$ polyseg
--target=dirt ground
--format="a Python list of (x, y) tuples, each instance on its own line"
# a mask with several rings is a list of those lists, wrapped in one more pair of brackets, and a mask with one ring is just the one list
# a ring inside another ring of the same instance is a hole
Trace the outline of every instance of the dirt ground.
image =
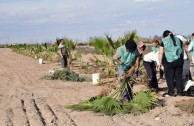
[[(51, 80), (40, 79), (45, 75), (47, 75), (49, 70), (51, 69), (60, 67), (59, 64), (54, 63), (38, 64), (38, 60), (29, 57), (14, 53), (9, 49), (0, 49), (0, 118), (0, 126), (194, 126), (194, 120), (193, 111), (189, 111), (194, 109), (194, 102), (193, 98), (189, 97), (166, 97), (164, 98), (160, 96), (164, 91), (158, 92), (158, 97), (164, 101), (164, 105), (159, 106), (147, 113), (137, 116), (131, 114), (108, 116), (101, 114), (88, 111), (84, 111), (80, 112), (64, 108), (64, 105), (67, 105), (77, 103), (83, 100), (86, 100), (93, 96), (97, 95), (103, 87), (101, 86), (93, 86), (91, 82), (65, 82), (58, 80), (55, 81)], [(133, 90), (144, 88), (143, 86), (135, 86)], [(162, 88), (166, 88), (166, 84), (164, 83), (158, 85)]]

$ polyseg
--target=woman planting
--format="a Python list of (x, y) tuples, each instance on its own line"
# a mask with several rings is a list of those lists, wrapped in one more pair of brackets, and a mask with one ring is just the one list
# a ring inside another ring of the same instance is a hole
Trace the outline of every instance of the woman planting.
[[(133, 74), (134, 74), (136, 70), (137, 71), (139, 63), (139, 57), (138, 59), (139, 53), (137, 47), (137, 45), (134, 40), (130, 40), (126, 41), (125, 45), (119, 47), (114, 55), (113, 58), (116, 62), (118, 65), (118, 75), (119, 77), (124, 76), (127, 78)], [(127, 87), (127, 89), (122, 95), (122, 100), (131, 100), (132, 98), (132, 92), (130, 87)]]

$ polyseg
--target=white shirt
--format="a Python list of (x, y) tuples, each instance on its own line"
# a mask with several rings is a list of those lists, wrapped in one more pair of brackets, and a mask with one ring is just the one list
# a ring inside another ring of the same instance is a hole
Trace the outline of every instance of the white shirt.
[(147, 62), (156, 62), (157, 64), (158, 65), (159, 65), (159, 61), (158, 54), (159, 56), (159, 51), (155, 52), (153, 51), (149, 53), (145, 55), (144, 54), (143, 60)]
[(183, 59), (188, 59), (188, 57), (184, 49), (183, 52), (184, 54)]
[(194, 40), (192, 40), (189, 45), (188, 47), (188, 51), (191, 51), (193, 47), (193, 44)]

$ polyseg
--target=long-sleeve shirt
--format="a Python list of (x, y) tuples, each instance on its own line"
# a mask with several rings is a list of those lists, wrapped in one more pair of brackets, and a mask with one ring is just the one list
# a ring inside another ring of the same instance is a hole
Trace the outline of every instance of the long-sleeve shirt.
[(189, 45), (188, 47), (188, 51), (191, 51), (193, 49), (194, 39), (193, 39)]
[(143, 60), (147, 62), (156, 62), (158, 66), (159, 64), (159, 58), (158, 60), (159, 51), (155, 52), (153, 51), (149, 53), (148, 52), (145, 56), (144, 54)]

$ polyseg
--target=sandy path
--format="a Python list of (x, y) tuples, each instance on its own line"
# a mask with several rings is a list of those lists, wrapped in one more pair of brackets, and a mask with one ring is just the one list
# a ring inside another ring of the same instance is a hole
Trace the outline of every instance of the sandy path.
[[(40, 79), (43, 75), (47, 74), (49, 70), (55, 68), (59, 67), (58, 64), (45, 64), (39, 65), (37, 60), (18, 54), (14, 53), (9, 49), (0, 49), (0, 116), (0, 126), (156, 126), (175, 125), (179, 126), (178, 122), (180, 117), (173, 116), (167, 112), (169, 112), (168, 108), (164, 107), (159, 107), (146, 114), (138, 116), (134, 116), (129, 114), (124, 115), (108, 116), (91, 112), (79, 112), (70, 110), (64, 108), (64, 105), (76, 103), (82, 100), (85, 100), (89, 98), (98, 94), (101, 89), (101, 86), (94, 86), (89, 82), (80, 83), (72, 82), (55, 81)], [(193, 120), (193, 116), (187, 116), (182, 122), (190, 120), (189, 124)], [(157, 122), (154, 118), (159, 115), (161, 119)], [(161, 111), (162, 108), (165, 111)], [(174, 120), (172, 123), (172, 119)]]

